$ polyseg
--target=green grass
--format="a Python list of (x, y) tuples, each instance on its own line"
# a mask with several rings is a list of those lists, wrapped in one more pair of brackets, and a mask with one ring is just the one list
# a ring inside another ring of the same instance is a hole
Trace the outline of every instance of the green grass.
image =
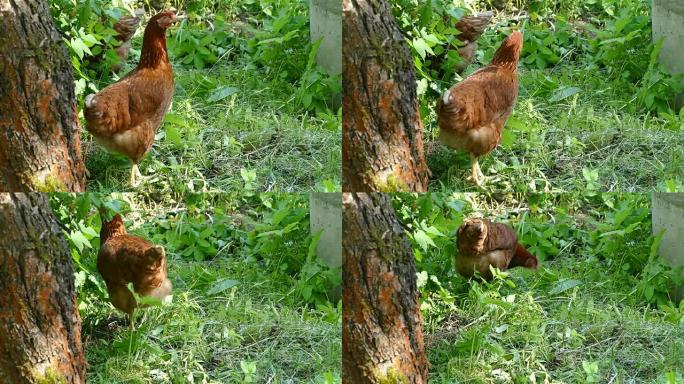
[[(630, 302), (631, 287), (626, 286), (618, 274), (601, 273), (601, 267), (595, 262), (579, 262), (576, 255), (563, 255), (565, 260), (546, 262), (537, 273), (517, 269), (511, 272), (517, 288), (511, 288), (498, 284), (499, 291), (473, 283), (469, 294), (458, 295), (456, 307), (450, 315), (440, 320), (426, 313), (426, 324), (432, 383), (469, 383), (544, 382), (559, 383), (588, 382), (582, 362), (598, 363), (599, 382), (640, 383), (662, 382), (668, 372), (684, 373), (684, 327), (664, 321), (663, 313), (648, 307), (636, 306)], [(583, 282), (580, 286), (558, 294), (551, 294), (549, 289), (565, 279), (576, 279)], [(502, 304), (483, 304), (483, 297), (507, 302)], [(529, 380), (533, 375), (537, 381)]]
[[(287, 303), (291, 288), (272, 279), (256, 280), (248, 276), (258, 276), (258, 271), (241, 261), (221, 258), (211, 262), (185, 262), (173, 257), (169, 262), (169, 275), (175, 285), (172, 305), (143, 309), (138, 317), (138, 325), (133, 334), (118, 320), (112, 320), (105, 315), (122, 318), (113, 308), (83, 314), (85, 346), (89, 368), (88, 382), (99, 383), (125, 382), (140, 383), (188, 382), (190, 375), (196, 382), (219, 383), (244, 382), (245, 374), (240, 363), (256, 363), (255, 382), (264, 383), (323, 383), (326, 374), (339, 377), (339, 363), (341, 356), (341, 328), (324, 320), (320, 312), (303, 308), (294, 308)], [(240, 281), (238, 285), (212, 297), (205, 293), (216, 279), (234, 279)], [(137, 344), (129, 355), (128, 347), (130, 339)]]
[[(401, 195), (395, 198), (395, 207), (412, 241), (416, 260), (431, 383), (676, 383), (684, 379), (684, 307), (670, 293), (681, 273), (661, 263), (654, 250), (655, 239), (651, 234), (650, 196), (643, 194), (553, 194), (531, 195), (515, 194), (463, 194)], [(452, 259), (456, 253), (455, 238), (457, 229), (466, 217), (482, 216), (514, 226), (521, 243), (540, 258), (540, 268), (535, 271), (517, 268), (489, 283), (464, 279), (453, 270)], [(661, 296), (657, 301), (647, 293), (652, 288)]]

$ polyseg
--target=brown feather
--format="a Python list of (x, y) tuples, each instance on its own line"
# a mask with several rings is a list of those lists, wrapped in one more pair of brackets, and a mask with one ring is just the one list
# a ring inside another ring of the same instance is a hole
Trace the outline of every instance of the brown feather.
[(469, 219), (457, 230), (457, 253), (454, 258), (454, 265), (457, 272), (466, 277), (472, 277), (476, 271), (487, 280), (492, 278), (490, 266), (504, 271), (511, 268), (519, 266), (529, 268), (537, 268), (537, 258), (519, 244), (514, 230), (507, 225), (483, 219)]
[(488, 153), (495, 148), (500, 140), (502, 130), (506, 120), (512, 112), (518, 93), (518, 78), (517, 65), (522, 42), (522, 36), (519, 32), (515, 32), (505, 40), (497, 51), (491, 64), (477, 71), (467, 78), (449, 89), (437, 103), (438, 122), (440, 129), (440, 138), (447, 146), (480, 156)]
[(123, 16), (113, 25), (113, 28), (117, 33), (116, 39), (121, 42), (127, 41), (131, 39), (135, 33), (139, 25), (140, 21), (140, 17), (136, 16), (129, 15)]
[(120, 215), (116, 215), (111, 221), (103, 220), (100, 232), (100, 248), (98, 254), (97, 267), (107, 286), (112, 304), (118, 309), (131, 316), (138, 303), (127, 287), (129, 283), (133, 284), (135, 292), (143, 296), (153, 296), (161, 299), (169, 294), (172, 288), (171, 282), (167, 277), (167, 270), (165, 253), (162, 247), (155, 245), (140, 237), (129, 235), (126, 230)]
[(456, 23), (455, 27), (460, 33), (458, 36), (459, 40), (464, 41), (477, 41), (489, 24), (493, 14), (491, 11), (471, 16), (464, 16)]
[[(455, 65), (454, 69), (456, 73), (462, 74), (467, 68), (472, 61), (474, 57), (478, 47), (477, 41), (489, 24), (492, 17), (492, 12), (485, 12), (471, 16), (464, 16), (455, 24), (455, 28), (459, 31), (457, 38), (462, 44), (458, 49), (458, 53), (462, 60), (460, 63)], [(442, 55), (434, 57), (431, 62), (429, 67), (436, 70), (440, 68), (450, 49), (447, 49)], [(446, 24), (449, 20), (449, 16), (445, 14), (444, 19)]]
[(176, 15), (171, 12), (162, 12), (151, 18), (145, 30), (140, 62), (136, 68), (117, 82), (108, 86), (96, 94), (86, 97), (84, 112), (88, 131), (105, 147), (111, 151), (123, 154), (130, 158), (133, 163), (138, 163), (153, 144), (155, 134), (172, 100), (174, 85), (172, 67), (168, 59), (165, 31), (168, 26), (166, 20), (174, 20)]

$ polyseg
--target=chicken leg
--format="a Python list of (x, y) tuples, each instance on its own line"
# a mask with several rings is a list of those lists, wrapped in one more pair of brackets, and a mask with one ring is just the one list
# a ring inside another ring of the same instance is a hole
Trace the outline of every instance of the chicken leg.
[(132, 309), (130, 313), (128, 314), (130, 331), (132, 332), (135, 330), (134, 321), (134, 317), (135, 309)]
[(134, 328), (134, 312), (137, 305), (135, 298), (127, 286), (121, 284), (109, 283), (106, 282), (110, 298), (110, 300), (114, 306), (116, 308), (126, 313), (128, 317), (131, 330)]
[(470, 155), (471, 161), (471, 175), (470, 179), (478, 186), (482, 185), (485, 179), (485, 177), (480, 168), (478, 158), (475, 154), (471, 153)]
[(131, 168), (130, 181), (130, 185), (136, 188), (139, 184), (139, 180), (142, 176), (136, 163), (133, 163)]

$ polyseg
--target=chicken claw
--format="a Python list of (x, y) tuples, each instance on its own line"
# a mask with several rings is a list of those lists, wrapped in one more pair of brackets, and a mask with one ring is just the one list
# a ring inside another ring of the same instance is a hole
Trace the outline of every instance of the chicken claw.
[(132, 187), (136, 187), (140, 184), (140, 180), (142, 177), (142, 175), (137, 164), (134, 163), (131, 168), (130, 180), (130, 184)]
[(468, 179), (474, 182), (478, 186), (482, 186), (486, 178), (481, 170), (479, 164), (478, 157), (471, 153), (470, 155), (471, 159), (471, 175)]

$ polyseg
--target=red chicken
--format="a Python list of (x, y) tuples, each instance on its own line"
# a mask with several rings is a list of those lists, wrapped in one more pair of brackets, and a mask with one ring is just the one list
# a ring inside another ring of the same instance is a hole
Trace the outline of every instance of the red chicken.
[(128, 235), (120, 214), (116, 214), (111, 221), (106, 221), (103, 215), (100, 233), (100, 247), (97, 262), (97, 267), (106, 284), (112, 304), (118, 309), (126, 313), (129, 318), (129, 323), (133, 328), (133, 313), (138, 304), (134, 296), (128, 288), (128, 284), (132, 282), (135, 292), (142, 296), (154, 297), (161, 300), (170, 294), (173, 285), (167, 276), (167, 270), (165, 252), (163, 247), (155, 245), (144, 239), (136, 236)]
[[(113, 72), (118, 73), (125, 63), (128, 57), (131, 46), (131, 39), (135, 33), (140, 22), (140, 18), (144, 13), (144, 11), (136, 11), (135, 15), (122, 16), (113, 26), (113, 28), (117, 33), (114, 38), (119, 42), (118, 46), (114, 47), (114, 51), (119, 60), (111, 65), (111, 69)], [(103, 59), (105, 54), (105, 50), (96, 55), (87, 59), (91, 63), (100, 63)]]
[(474, 73), (445, 92), (437, 104), (438, 122), (440, 129), (440, 141), (451, 148), (462, 150), (470, 154), (472, 166), (472, 180), (478, 185), (482, 184), (484, 177), (479, 166), (478, 157), (489, 153), (498, 145), (504, 124), (512, 112), (518, 93), (518, 64), (522, 43), (522, 33), (517, 31), (506, 38), (496, 52), (490, 64)]
[(462, 17), (455, 26), (460, 33), (457, 38), (463, 43), (463, 46), (458, 49), (459, 55), (464, 61), (455, 67), (457, 73), (462, 74), (472, 61), (478, 47), (477, 40), (482, 34), (492, 18), (492, 12), (486, 12), (476, 15)]
[(114, 48), (117, 55), (121, 61), (111, 66), (113, 72), (118, 73), (121, 69), (127, 60), (131, 46), (131, 40), (137, 29), (140, 22), (140, 18), (144, 15), (144, 10), (137, 10), (133, 16), (123, 16), (113, 25), (114, 29), (117, 33), (116, 39), (121, 43), (118, 47)]
[[(454, 67), (455, 73), (462, 74), (473, 60), (478, 47), (477, 41), (482, 34), (492, 18), (492, 12), (485, 12), (471, 16), (464, 16), (455, 24), (455, 28), (459, 31), (457, 38), (462, 44), (458, 49), (458, 53), (462, 61)], [(430, 63), (430, 68), (437, 70), (441, 68), (450, 50), (448, 48), (443, 54), (433, 57)], [(443, 22), (448, 23), (450, 16), (445, 14)]]
[(538, 259), (518, 243), (515, 231), (505, 224), (493, 223), (488, 220), (475, 218), (467, 220), (457, 231), (457, 253), (454, 259), (455, 270), (461, 275), (470, 278), (476, 271), (488, 281), (493, 277), (489, 267), (494, 267), (504, 271), (518, 266), (533, 269), (538, 268)]
[(131, 171), (130, 184), (135, 186), (139, 171), (137, 165), (153, 144), (155, 134), (171, 102), (174, 89), (173, 73), (167, 52), (165, 31), (179, 19), (173, 11), (165, 11), (152, 17), (145, 30), (140, 60), (136, 68), (117, 82), (108, 86), (96, 94), (85, 97), (85, 116), (88, 130), (99, 143), (109, 150), (123, 154), (129, 158), (133, 164)]

